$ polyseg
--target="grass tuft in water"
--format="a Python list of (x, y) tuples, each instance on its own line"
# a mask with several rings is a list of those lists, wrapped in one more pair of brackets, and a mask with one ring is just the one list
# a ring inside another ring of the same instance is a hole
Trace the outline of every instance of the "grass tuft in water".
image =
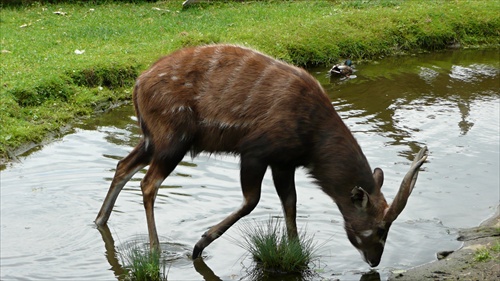
[(276, 219), (270, 219), (265, 223), (254, 225), (247, 224), (241, 229), (243, 236), (243, 240), (238, 242), (239, 245), (250, 253), (256, 262), (256, 269), (272, 274), (305, 273), (309, 273), (309, 264), (317, 258), (316, 252), (317, 248), (313, 240), (314, 236), (308, 235), (305, 231), (301, 231), (298, 238), (289, 238), (286, 232), (286, 228), (282, 226), (280, 221)]
[(167, 279), (165, 268), (166, 268), (165, 263), (161, 263), (161, 252), (158, 250), (150, 250), (148, 243), (137, 241), (135, 241), (124, 246), (120, 252), (120, 257), (127, 273), (126, 272), (125, 280), (138, 281), (166, 281)]

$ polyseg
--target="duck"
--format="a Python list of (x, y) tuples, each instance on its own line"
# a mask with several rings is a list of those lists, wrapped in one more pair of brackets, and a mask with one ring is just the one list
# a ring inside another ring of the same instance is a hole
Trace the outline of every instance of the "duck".
[(352, 61), (349, 59), (347, 59), (344, 63), (343, 65), (337, 64), (332, 67), (329, 71), (329, 74), (332, 76), (342, 76), (349, 77), (353, 72), (352, 65)]

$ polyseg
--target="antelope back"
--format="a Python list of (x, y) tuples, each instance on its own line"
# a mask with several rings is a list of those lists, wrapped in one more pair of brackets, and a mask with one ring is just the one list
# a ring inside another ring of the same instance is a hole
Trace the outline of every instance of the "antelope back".
[[(281, 152), (287, 148), (294, 149), (311, 143), (316, 129), (323, 124), (325, 119), (334, 115), (333, 107), (317, 80), (304, 70), (277, 60), (256, 51), (238, 46), (226, 45), (209, 45), (206, 46), (182, 49), (162, 58), (154, 64), (137, 79), (134, 95), (136, 110), (147, 144), (154, 145), (157, 150), (169, 140), (174, 139), (189, 144), (192, 152), (196, 154), (201, 151), (243, 153), (254, 150), (258, 147), (263, 156), (272, 157), (264, 154), (274, 152), (278, 146)], [(299, 149), (290, 155), (273, 155), (273, 157), (294, 157), (305, 153)]]

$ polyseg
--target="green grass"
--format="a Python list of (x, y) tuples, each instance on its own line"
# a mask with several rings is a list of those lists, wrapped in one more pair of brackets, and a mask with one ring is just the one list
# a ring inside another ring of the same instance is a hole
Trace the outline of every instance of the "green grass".
[(149, 250), (149, 243), (146, 243), (137, 241), (126, 246), (120, 251), (120, 257), (127, 273), (126, 279), (133, 281), (166, 281), (167, 279), (165, 269), (165, 264), (161, 262), (161, 253), (157, 250)]
[(500, 240), (499, 240), (497, 242), (496, 240), (495, 246), (494, 244), (491, 248), (492, 251), (496, 253), (500, 253)]
[(474, 254), (474, 261), (479, 262), (486, 262), (492, 260), (499, 260), (500, 256), (500, 240), (499, 240), (494, 244), (495, 245), (482, 247), (476, 250)]
[(264, 223), (253, 225), (247, 224), (242, 229), (242, 239), (236, 243), (249, 252), (256, 263), (257, 272), (261, 271), (273, 274), (304, 273), (310, 273), (309, 264), (318, 258), (316, 254), (316, 245), (313, 241), (313, 236), (308, 236), (304, 230), (300, 235), (298, 239), (296, 238), (289, 239), (285, 229), (277, 219), (271, 219)]
[(478, 262), (482, 262), (490, 260), (492, 257), (489, 250), (486, 248), (484, 247), (477, 250), (476, 251), (474, 256), (474, 260)]
[(444, 0), (414, 1), (393, 0), (311, 1), (256, 1), (240, 2), (222, 1), (196, 5), (182, 10), (182, 0), (170, 1), (129, 3), (105, 1), (92, 2), (44, 4), (36, 3), (25, 6), (3, 6), (0, 11), (0, 59), (0, 158), (7, 158), (8, 154), (28, 142), (40, 142), (50, 133), (77, 118), (90, 116), (107, 104), (129, 100), (131, 87), (136, 76), (159, 57), (181, 47), (219, 42), (246, 45), (297, 65), (329, 65), (347, 57), (357, 61), (423, 50), (445, 49), (449, 44), (458, 42), (463, 46), (500, 46), (500, 19), (496, 13), (500, 8), (500, 1), (477, 0), (448, 1)]

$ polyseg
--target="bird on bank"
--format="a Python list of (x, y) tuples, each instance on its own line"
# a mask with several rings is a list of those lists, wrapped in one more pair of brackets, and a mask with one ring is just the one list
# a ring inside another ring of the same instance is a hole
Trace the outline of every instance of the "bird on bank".
[(337, 64), (332, 67), (329, 71), (329, 74), (332, 76), (342, 76), (349, 77), (353, 72), (352, 65), (352, 61), (349, 59), (347, 59), (344, 63), (343, 65)]

